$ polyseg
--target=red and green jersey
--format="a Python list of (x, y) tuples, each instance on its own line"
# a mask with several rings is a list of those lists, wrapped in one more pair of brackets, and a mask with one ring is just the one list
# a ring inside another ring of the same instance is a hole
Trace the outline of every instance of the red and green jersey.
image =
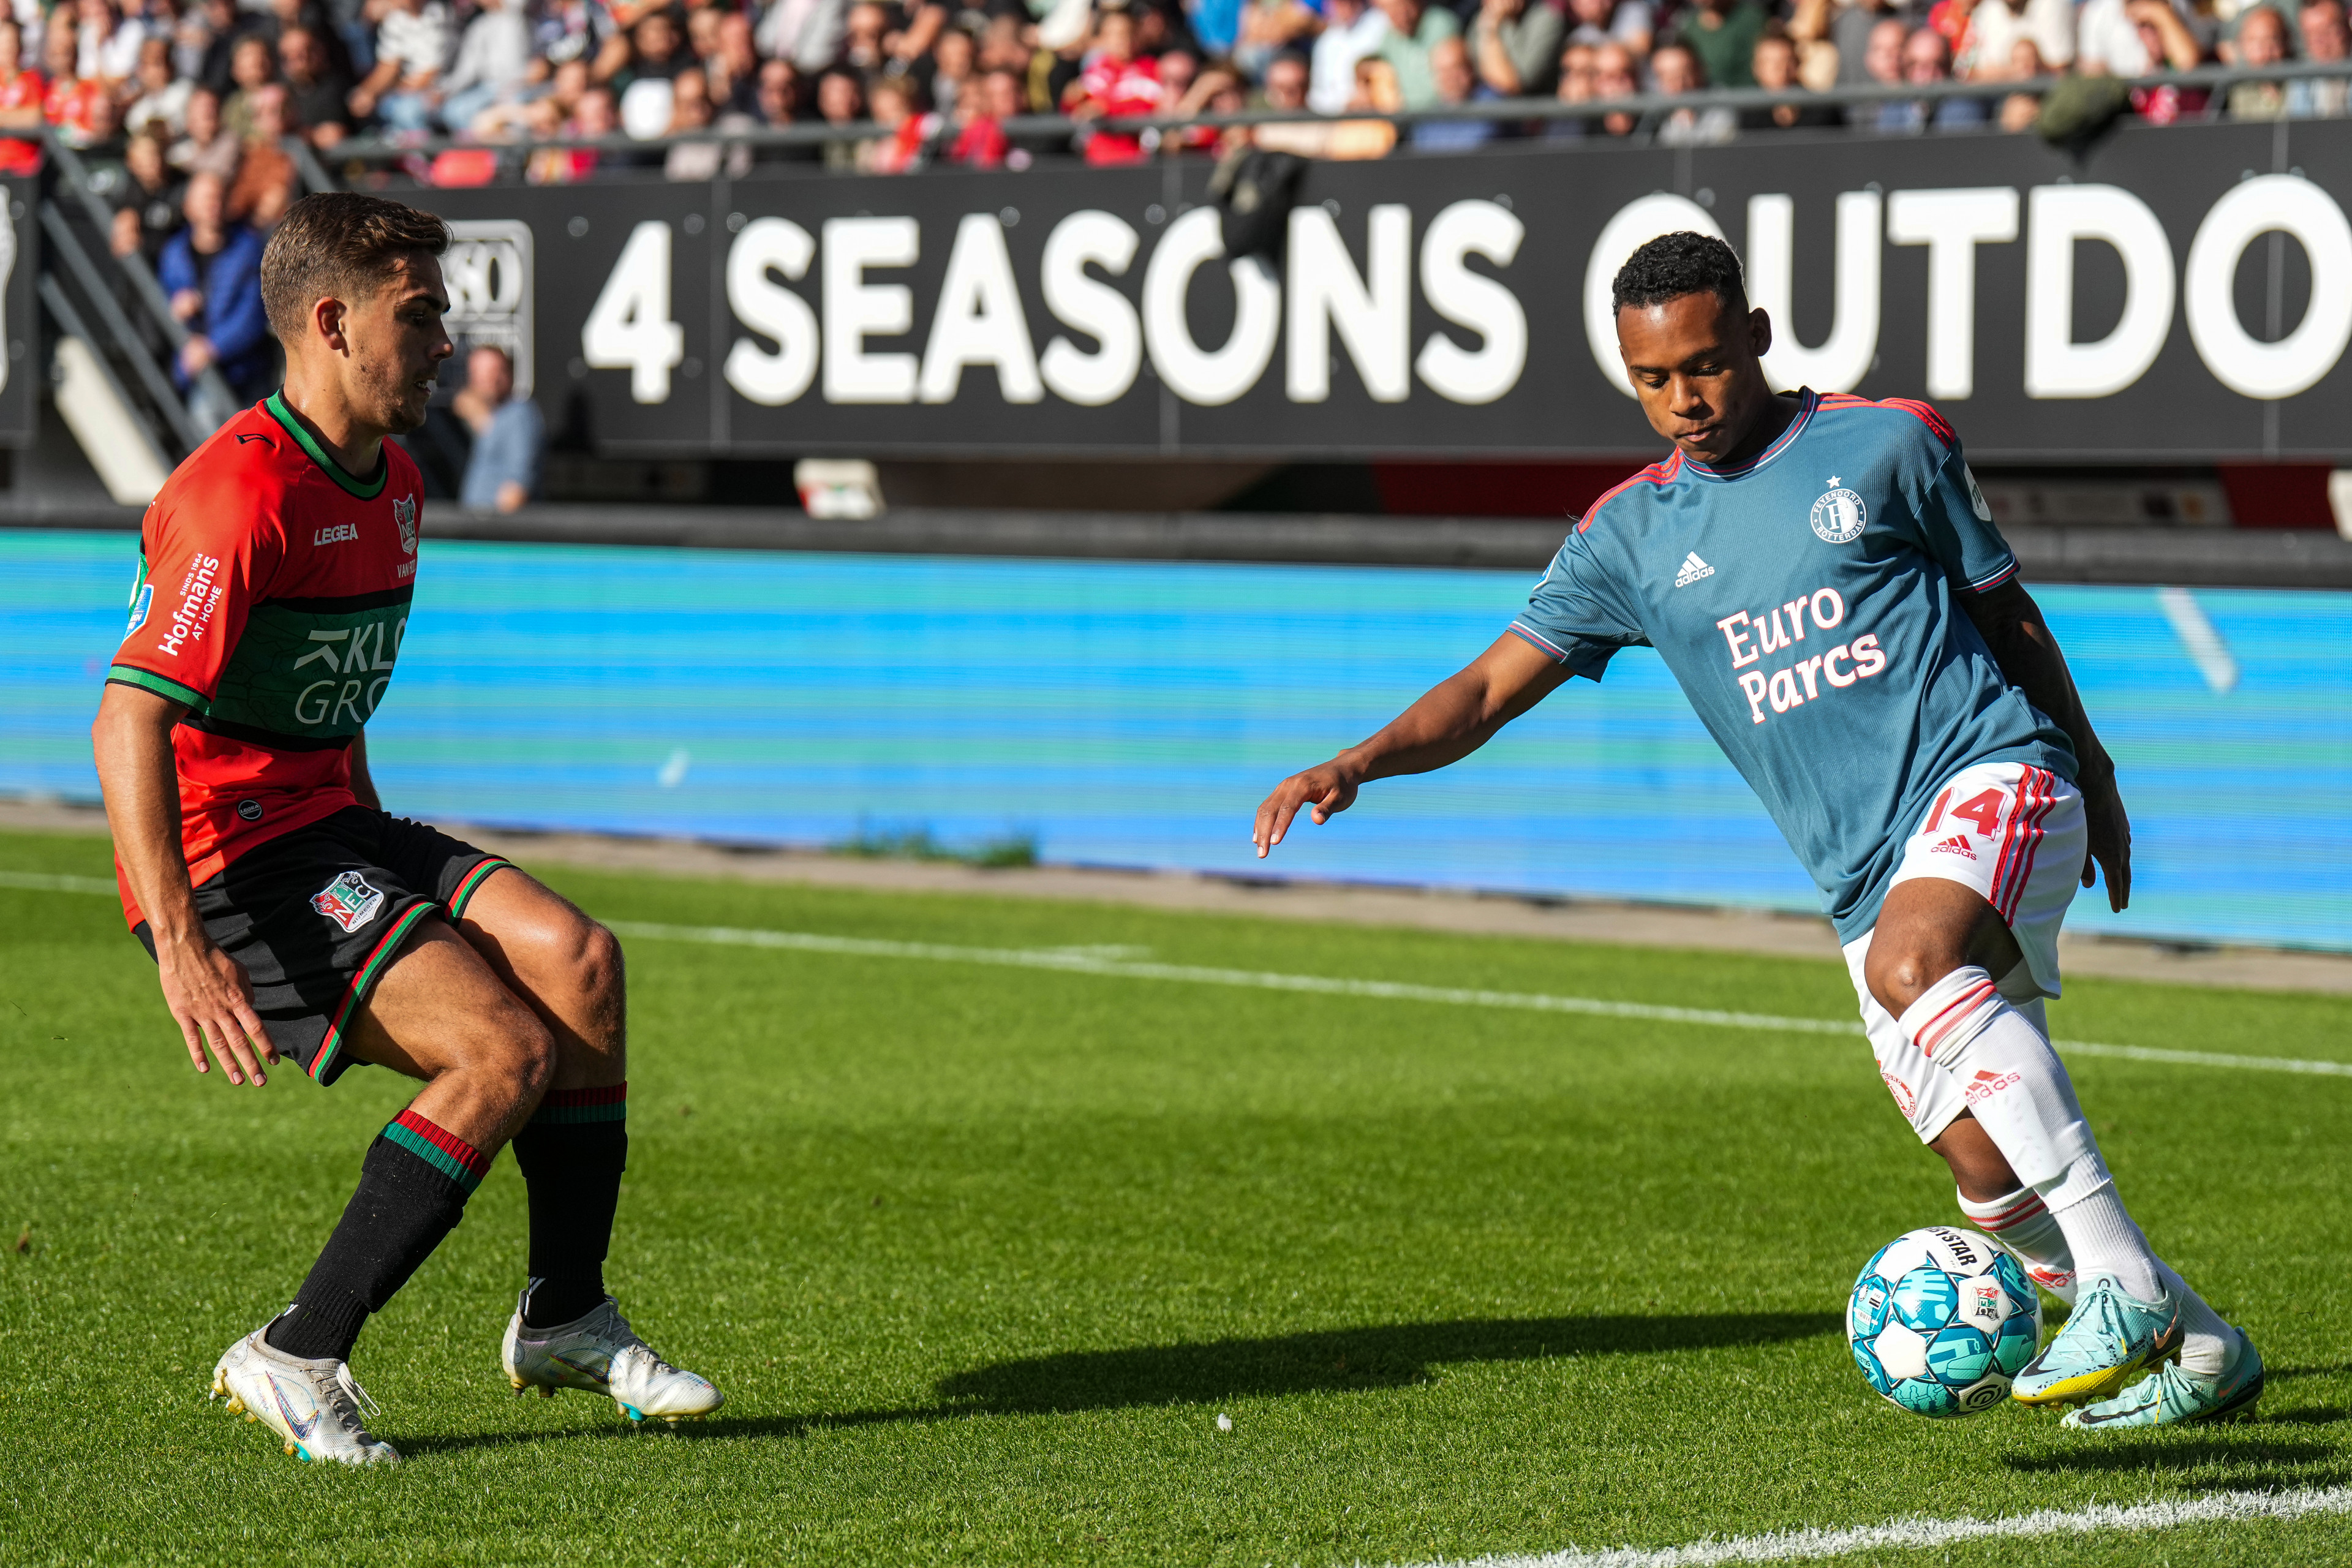
[[(174, 471), (142, 520), (141, 575), (131, 604), (128, 630), (108, 678), (181, 702), (189, 710), (173, 732), (184, 855), (192, 882), (202, 883), (255, 846), (353, 805), (348, 747), (383, 699), (404, 632), (417, 561), (419, 475), (411, 458), (388, 442), (373, 479), (357, 479), (341, 468), (275, 395), (234, 417)], [(134, 927), (142, 918), (124, 879), (123, 907)]]

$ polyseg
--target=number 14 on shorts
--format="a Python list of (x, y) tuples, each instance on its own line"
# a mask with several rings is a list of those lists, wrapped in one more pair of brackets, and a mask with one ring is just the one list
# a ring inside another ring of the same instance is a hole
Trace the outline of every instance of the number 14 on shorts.
[(1948, 817), (1971, 823), (1978, 837), (1997, 838), (2003, 811), (2008, 803), (2008, 796), (1999, 789), (1988, 788), (1958, 804), (1951, 802), (1955, 790), (1948, 786), (1938, 796), (1928, 818), (1919, 832), (1923, 835), (1935, 832)]

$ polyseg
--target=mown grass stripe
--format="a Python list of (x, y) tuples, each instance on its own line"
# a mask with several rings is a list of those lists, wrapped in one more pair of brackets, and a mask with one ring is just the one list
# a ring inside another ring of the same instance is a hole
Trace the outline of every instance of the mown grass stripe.
[(2352, 1512), (2352, 1486), (2265, 1492), (2227, 1492), (2178, 1500), (2045, 1510), (2009, 1517), (1904, 1520), (1885, 1525), (1843, 1530), (1810, 1530), (1706, 1541), (1664, 1549), (1567, 1550), (1554, 1553), (1493, 1555), (1423, 1568), (1711, 1568), (1715, 1565), (1815, 1560), (1874, 1552), (1940, 1548), (1969, 1541), (2157, 1531), (2200, 1524), (2295, 1519)]
[[(971, 963), (1105, 976), (1472, 1006), (1482, 1006), (1646, 1020), (1704, 1026), (1856, 1037), (1864, 1033), (1862, 1023), (1682, 1007), (1591, 998), (1129, 961), (1064, 949), (997, 949), (725, 927), (694, 927), (618, 921), (605, 922), (618, 936), (889, 959)], [(2173, 1064), (2352, 1077), (2352, 1063), (2240, 1056), (2075, 1041), (2058, 1041), (2059, 1048), (2073, 1054)]]

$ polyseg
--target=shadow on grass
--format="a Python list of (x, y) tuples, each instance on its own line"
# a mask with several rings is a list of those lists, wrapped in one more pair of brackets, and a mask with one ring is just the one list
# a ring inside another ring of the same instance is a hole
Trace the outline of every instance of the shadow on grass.
[(1428, 1381), (1442, 1364), (1528, 1361), (1566, 1356), (1637, 1354), (1754, 1345), (1817, 1336), (1839, 1331), (1842, 1321), (1832, 1314), (1728, 1314), (1700, 1316), (1611, 1316), (1522, 1320), (1478, 1320), (1332, 1330), (1272, 1337), (1101, 1351), (1066, 1352), (1000, 1363), (943, 1379), (937, 1391), (957, 1410), (995, 1414), (1074, 1411), (1397, 1387)]
[(2105, 1444), (2032, 1456), (2011, 1456), (2002, 1460), (2010, 1468), (2030, 1473), (2133, 1474), (2161, 1478), (2193, 1489), (2242, 1488), (2252, 1479), (2311, 1486), (2339, 1485), (2352, 1479), (2352, 1459), (2340, 1446), (2260, 1435), (2261, 1424), (2238, 1428), (2244, 1436), (2235, 1438), (2218, 1436), (2188, 1439), (2169, 1434), (2114, 1435)]
[[(1053, 1414), (1395, 1388), (1431, 1381), (1438, 1366), (1584, 1356), (1649, 1354), (1760, 1345), (1832, 1334), (1843, 1327), (1836, 1313), (1578, 1317), (1381, 1325), (1269, 1337), (1056, 1353), (1010, 1360), (952, 1374), (935, 1385), (941, 1401), (929, 1406), (767, 1416), (719, 1416), (677, 1429), (688, 1437), (799, 1436), (814, 1430), (933, 1422), (1000, 1415)], [(419, 1437), (401, 1443), (406, 1452), (446, 1452), (556, 1439), (630, 1436), (618, 1423), (539, 1433), (489, 1433)]]

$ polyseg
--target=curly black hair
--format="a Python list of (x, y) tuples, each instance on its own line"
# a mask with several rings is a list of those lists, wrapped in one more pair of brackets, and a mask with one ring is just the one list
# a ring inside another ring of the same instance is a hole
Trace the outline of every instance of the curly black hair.
[(1687, 230), (1661, 235), (1639, 247), (1615, 275), (1612, 287), (1612, 310), (1647, 307), (1693, 293), (1713, 293), (1733, 310), (1744, 310), (1747, 305), (1741, 266), (1734, 250), (1720, 238)]

